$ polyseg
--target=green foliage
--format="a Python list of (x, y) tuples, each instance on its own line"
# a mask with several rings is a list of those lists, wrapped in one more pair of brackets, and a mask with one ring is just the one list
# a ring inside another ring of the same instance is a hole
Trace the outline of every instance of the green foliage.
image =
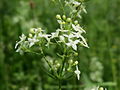
[[(62, 13), (61, 16), (64, 12), (61, 12), (61, 8), (59, 8), (60, 4), (55, 5), (55, 2), (51, 2), (51, 0), (11, 0), (13, 1), (7, 0), (1, 0), (0, 3), (0, 78), (1, 76), (0, 83), (0, 90), (47, 90), (47, 89), (51, 90), (55, 90), (59, 87), (56, 87), (56, 82), (52, 79), (48, 77), (49, 73), (45, 72), (43, 65), (44, 61), (42, 61), (42, 56), (34, 55), (36, 54), (25, 53), (24, 55), (20, 55), (16, 53), (14, 48), (16, 40), (18, 40), (19, 34), (20, 36), (23, 32), (24, 33), (28, 34), (29, 30), (29, 28), (34, 27), (43, 27), (43, 29), (46, 29), (48, 33), (53, 32), (58, 26), (55, 17), (57, 13)], [(119, 32), (120, 26), (120, 14), (119, 10), (120, 6), (120, 1), (118, 0), (87, 0), (86, 4), (86, 8), (88, 12), (88, 14), (84, 15), (83, 16), (82, 20), (78, 20), (84, 25), (84, 29), (85, 27), (87, 31), (87, 38), (89, 43), (90, 49), (84, 49), (80, 47), (78, 48), (80, 51), (78, 54), (77, 60), (79, 60), (80, 64), (80, 69), (82, 73), (81, 79), (83, 80), (79, 81), (73, 79), (75, 78), (72, 78), (62, 82), (64, 90), (83, 90), (82, 88), (86, 87), (86, 88), (93, 85), (99, 85), (104, 86), (108, 88), (108, 90), (119, 90), (120, 88), (120, 57), (119, 52), (120, 54), (120, 47), (119, 49), (120, 43), (120, 30)], [(103, 81), (101, 82), (97, 82), (100, 80), (93, 81), (90, 76), (92, 72), (93, 68), (91, 70), (91, 65), (90, 65), (93, 58), (97, 58), (98, 62), (100, 62), (103, 68), (104, 69), (99, 69), (102, 74), (101, 76), (100, 76)], [(50, 56), (54, 56), (54, 52), (59, 51), (59, 49), (55, 47), (49, 48), (51, 49), (46, 50), (46, 55)], [(55, 0), (56, 2), (59, 0)]]

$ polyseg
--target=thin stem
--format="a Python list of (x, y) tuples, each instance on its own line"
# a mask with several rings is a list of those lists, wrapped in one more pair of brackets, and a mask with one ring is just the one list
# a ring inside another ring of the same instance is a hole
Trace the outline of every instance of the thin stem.
[(59, 2), (61, 6), (61, 8), (64, 14), (65, 14), (64, 6), (63, 5), (61, 1), (62, 0), (59, 0)]
[(64, 67), (65, 63), (65, 59), (66, 55), (65, 57), (66, 53), (66, 49), (64, 45), (64, 52), (62, 65), (61, 74), (62, 74)]
[(74, 19), (73, 20), (76, 18), (78, 13), (81, 8), (82, 2), (81, 2), (77, 9), (77, 12), (70, 17)]
[(52, 67), (49, 62), (46, 58), (44, 53), (42, 49), (43, 48), (40, 48), (41, 52), (43, 55), (43, 57), (51, 69), (52, 69)]
[(59, 79), (59, 90), (63, 90), (61, 88), (61, 79)]

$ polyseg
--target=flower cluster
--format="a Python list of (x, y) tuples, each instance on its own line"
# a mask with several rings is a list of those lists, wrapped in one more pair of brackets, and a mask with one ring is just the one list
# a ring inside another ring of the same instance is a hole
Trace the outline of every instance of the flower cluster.
[(81, 15), (82, 12), (87, 13), (87, 12), (84, 5), (84, 0), (65, 0), (66, 5), (70, 7), (71, 11), (72, 11), (71, 14), (76, 14), (77, 17), (82, 18)]
[(74, 20), (74, 21), (70, 18), (66, 18), (66, 17), (64, 14), (62, 17), (59, 15), (58, 15), (55, 17), (59, 20), (57, 20), (60, 25), (60, 29), (56, 30), (62, 33), (60, 35), (59, 33), (60, 42), (62, 42), (69, 47), (71, 47), (75, 50), (77, 50), (77, 45), (80, 44), (83, 46), (88, 47), (88, 45), (85, 39), (82, 35), (82, 33), (86, 33), (84, 29), (80, 26), (80, 23), (79, 25), (77, 20)]
[[(46, 31), (41, 28), (32, 28), (31, 27), (30, 32), (26, 37), (23, 33), (20, 37), (20, 41), (17, 42), (15, 46), (16, 52), (18, 52), (21, 54), (25, 53), (23, 52), (27, 52), (31, 51), (33, 47), (35, 47), (39, 48), (44, 56), (43, 57), (46, 62), (50, 68), (51, 74), (58, 78), (57, 79), (61, 80), (61, 78), (65, 76), (65, 74), (71, 72), (76, 74), (78, 81), (80, 78), (80, 73), (81, 73), (79, 69), (78, 68), (78, 61), (74, 60), (74, 55), (77, 55), (78, 47), (79, 45), (89, 48), (88, 44), (87, 44), (86, 40), (83, 36), (84, 32), (85, 34), (86, 32), (79, 23), (79, 21), (75, 19), (77, 18), (75, 17), (80, 17), (81, 19), (81, 12), (85, 12), (86, 14), (86, 11), (82, 0), (65, 0), (65, 4), (71, 8), (71, 12), (70, 17), (68, 17), (65, 15), (56, 15), (57, 21), (60, 26), (56, 31), (48, 34)], [(58, 47), (62, 47), (62, 55), (58, 53), (56, 54), (60, 57), (56, 58), (53, 58), (55, 59), (51, 61), (49, 58), (49, 61), (43, 51), (43, 49), (47, 47), (51, 47), (53, 45), (58, 45)]]
[[(26, 51), (27, 51), (34, 46), (38, 46), (40, 47), (44, 46), (48, 47), (52, 45), (53, 44), (59, 44), (60, 46), (64, 45), (66, 48), (68, 52), (70, 49), (76, 52), (77, 52), (77, 49), (78, 45), (81, 45), (88, 48), (88, 45), (85, 39), (82, 35), (84, 33), (86, 33), (84, 29), (79, 25), (77, 20), (72, 20), (71, 18), (67, 18), (65, 15), (61, 16), (60, 15), (56, 15), (57, 20), (60, 25), (60, 29), (59, 27), (56, 31), (57, 32), (53, 32), (49, 34), (46, 33), (45, 30), (44, 30), (40, 28), (32, 28), (31, 27), (30, 32), (28, 36), (25, 36), (23, 33), (21, 37), (20, 35), (20, 41), (17, 42), (15, 48), (17, 49), (16, 52), (20, 52), (20, 54), (21, 54)], [(78, 69), (78, 65), (77, 67), (78, 61), (75, 61), (76, 64), (71, 65), (73, 64), (67, 63), (69, 64), (67, 70), (69, 71), (71, 67), (72, 66), (76, 66), (76, 70), (74, 71), (77, 76), (78, 80), (79, 80), (80, 71)], [(60, 67), (61, 66), (60, 63), (58, 63), (54, 65), (50, 65), (55, 67), (52, 68), (56, 68), (56, 69)]]
[(77, 20), (73, 21), (72, 22), (71, 18), (66, 18), (66, 17), (64, 14), (62, 19), (60, 15), (58, 15), (55, 17), (59, 20), (57, 20), (60, 25), (60, 28), (55, 31), (57, 32), (53, 32), (50, 34), (46, 34), (44, 29), (43, 31), (41, 28), (34, 28), (30, 29), (30, 32), (28, 37), (23, 34), (22, 35), (20, 38), (20, 41), (16, 43), (15, 49), (16, 48), (18, 49), (15, 51), (19, 52), (23, 52), (23, 49), (27, 48), (31, 48), (33, 46), (37, 44), (43, 43), (43, 38), (45, 43), (46, 43), (45, 46), (50, 46), (48, 45), (52, 44), (52, 39), (58, 38), (57, 39), (58, 41), (56, 42), (63, 43), (68, 47), (72, 47), (74, 49), (72, 50), (77, 50), (77, 45), (79, 44), (83, 46), (88, 47), (87, 43), (85, 39), (82, 35), (82, 33), (86, 33), (84, 29), (79, 25)]

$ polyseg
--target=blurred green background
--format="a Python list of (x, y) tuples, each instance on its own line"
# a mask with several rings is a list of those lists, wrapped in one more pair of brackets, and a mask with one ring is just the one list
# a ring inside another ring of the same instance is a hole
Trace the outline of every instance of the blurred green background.
[[(57, 90), (57, 82), (49, 77), (42, 71), (41, 66), (41, 57), (33, 54), (27, 53), (23, 55), (19, 55), (19, 53), (16, 53), (14, 47), (16, 42), (19, 38), (19, 37), (22, 33), (26, 34), (28, 33), (30, 28), (33, 27), (41, 27), (45, 29), (49, 32), (53, 32), (58, 26), (55, 16), (59, 13), (62, 15), (59, 4), (56, 4), (50, 0), (0, 0), (0, 90)], [(87, 86), (97, 84), (108, 88), (108, 90), (120, 90), (120, 0), (91, 0), (88, 2), (86, 2), (86, 8), (88, 12), (87, 14), (83, 14), (83, 17), (81, 21), (80, 21), (83, 25), (87, 33), (86, 36), (88, 43), (90, 47), (89, 49), (83, 48), (80, 49), (80, 56), (79, 54), (80, 62), (80, 67), (79, 67), (82, 73), (80, 82), (79, 80), (78, 82), (74, 77), (70, 79), (63, 82), (64, 87), (65, 89), (63, 90), (85, 90), (82, 88), (87, 88)]]

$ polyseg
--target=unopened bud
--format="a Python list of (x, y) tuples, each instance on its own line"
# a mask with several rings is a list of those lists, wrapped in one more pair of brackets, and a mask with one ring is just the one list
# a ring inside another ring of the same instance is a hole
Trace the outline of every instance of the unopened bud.
[(77, 24), (77, 26), (80, 26), (80, 24)]
[(41, 32), (43, 30), (40, 28), (38, 28), (38, 32)]
[(57, 19), (61, 19), (61, 17), (58, 13), (56, 16)]
[(30, 33), (34, 33), (34, 28), (31, 28), (30, 31)]
[(30, 33), (29, 36), (31, 39), (33, 35)]
[(69, 59), (69, 64), (72, 64), (73, 62), (72, 58), (70, 61)]
[(74, 53), (75, 56), (78, 56), (78, 53)]
[(71, 18), (67, 18), (67, 22), (71, 22), (72, 21)]
[(62, 23), (63, 24), (65, 24), (64, 20)]
[(57, 62), (56, 67), (60, 67), (60, 63), (58, 63)]
[(100, 87), (99, 90), (104, 90), (104, 88), (102, 87)]
[(74, 20), (75, 25), (79, 24), (78, 23), (77, 19), (75, 22)]
[(78, 63), (78, 61), (75, 61), (74, 64), (77, 65)]
[(68, 71), (70, 72), (71, 70), (70, 66), (67, 70)]
[(66, 17), (64, 14), (62, 17), (65, 21)]

